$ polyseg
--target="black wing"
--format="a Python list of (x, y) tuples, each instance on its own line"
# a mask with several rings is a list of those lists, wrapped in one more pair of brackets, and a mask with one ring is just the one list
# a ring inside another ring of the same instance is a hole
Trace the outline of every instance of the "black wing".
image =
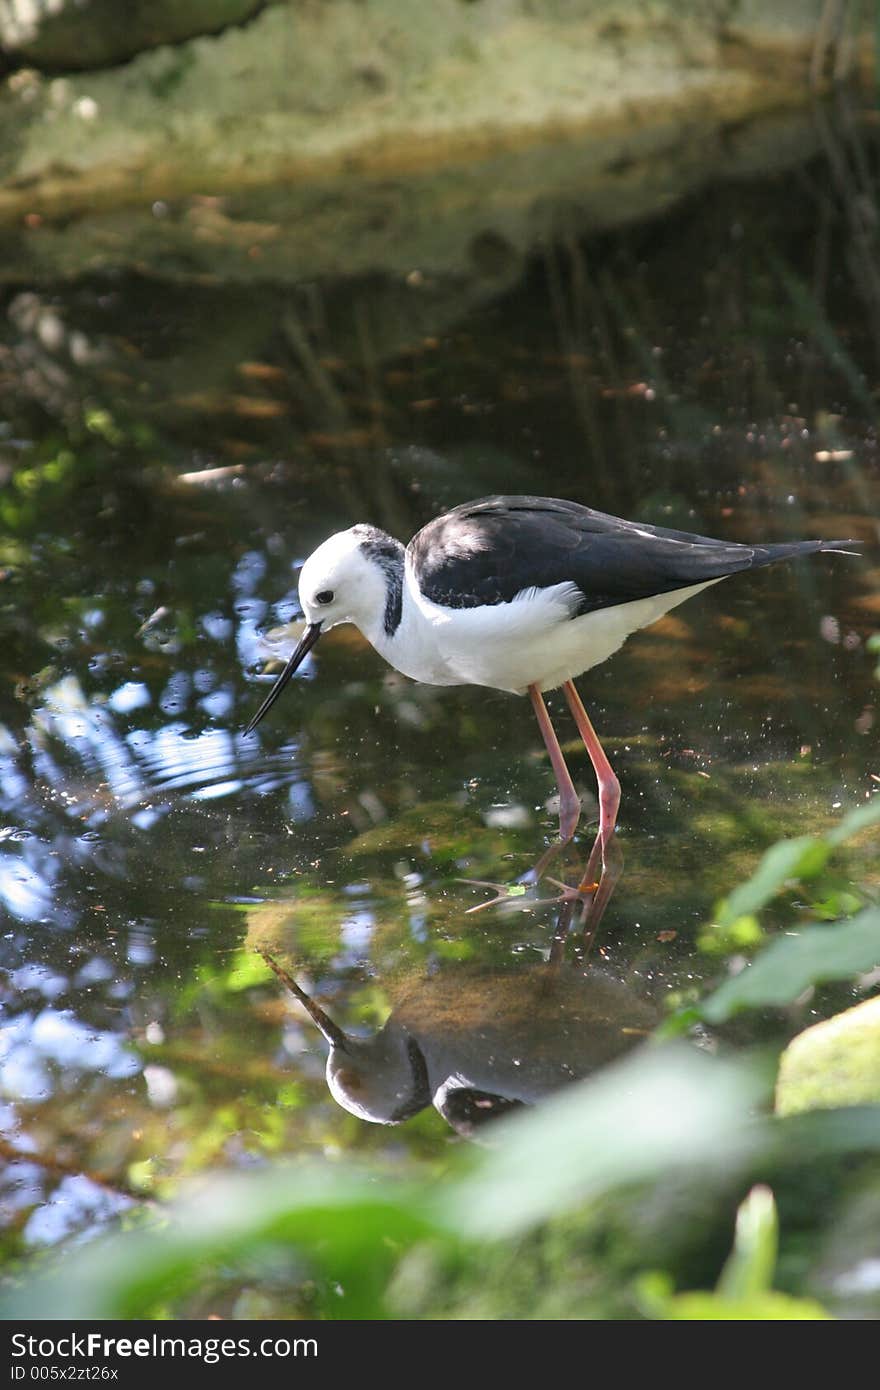
[(460, 608), (508, 602), (525, 589), (569, 582), (576, 585), (583, 597), (571, 616), (672, 591), (778, 561), (847, 543), (816, 540), (757, 546), (723, 542), (712, 538), (624, 520), (563, 500), (525, 496), (495, 496), (464, 504), (429, 523), (411, 540), (408, 550), (421, 591), (434, 602)]

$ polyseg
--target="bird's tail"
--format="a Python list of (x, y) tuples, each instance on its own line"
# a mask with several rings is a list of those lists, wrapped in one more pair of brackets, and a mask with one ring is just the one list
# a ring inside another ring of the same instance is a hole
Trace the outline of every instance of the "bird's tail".
[[(823, 552), (835, 553), (859, 557), (861, 553), (863, 542), (855, 539), (851, 539), (843, 541), (827, 542), (822, 542), (819, 548)], [(857, 549), (844, 549), (851, 546), (858, 547)]]
[(755, 557), (754, 564), (759, 566), (815, 553), (835, 553), (859, 557), (863, 542), (857, 539), (852, 538), (844, 540), (813, 540), (782, 543), (753, 547)]

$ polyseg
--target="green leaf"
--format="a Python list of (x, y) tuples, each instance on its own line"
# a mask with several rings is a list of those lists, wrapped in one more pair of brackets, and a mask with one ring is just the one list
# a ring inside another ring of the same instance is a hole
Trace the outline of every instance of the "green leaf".
[(499, 1122), (496, 1130), (500, 1143), (484, 1159), (480, 1169), (443, 1196), (443, 1210), (458, 1228), (476, 1237), (500, 1237), (525, 1230), (578, 1203), (624, 1184), (712, 1161), (731, 1161), (748, 1151), (752, 1136), (746, 1121), (763, 1085), (749, 1067), (709, 1057), (680, 1045), (664, 1044), (638, 1053), (603, 1070), (598, 1077), (545, 1101), (535, 1115)]
[(675, 1295), (669, 1275), (659, 1272), (643, 1276), (637, 1286), (637, 1295), (648, 1316), (668, 1320), (805, 1320), (827, 1319), (831, 1316), (815, 1301), (795, 1298), (773, 1291), (771, 1287), (776, 1265), (778, 1238), (778, 1221), (773, 1193), (765, 1186), (757, 1184), (738, 1208), (734, 1246), (714, 1292), (688, 1292)]
[(681, 1037), (702, 1022), (702, 1016), (699, 1009), (692, 1005), (683, 1005), (676, 1009), (656, 1027), (652, 1036), (657, 1041), (666, 1041)]
[[(486, 1239), (519, 1232), (589, 1196), (594, 1199), (627, 1183), (710, 1165), (729, 1176), (747, 1160), (818, 1162), (826, 1156), (880, 1151), (880, 1106), (864, 1106), (775, 1120), (754, 1116), (756, 1084), (752, 1069), (675, 1047), (648, 1048), (594, 1080), (571, 1086), (558, 1100), (502, 1124), (492, 1134), (497, 1151), (469, 1154), (467, 1169), (417, 1184), (357, 1169), (350, 1163), (282, 1164), (208, 1180), (164, 1211), (160, 1221), (71, 1246), (53, 1256), (52, 1267), (0, 1299), (0, 1318), (83, 1320), (173, 1315), (178, 1299), (190, 1289), (204, 1287), (219, 1267), (226, 1270), (280, 1248), (292, 1253), (314, 1282), (315, 1316), (376, 1320), (389, 1316), (386, 1292), (407, 1251), (424, 1247), (438, 1266), (452, 1271), (466, 1259), (472, 1269), (486, 1266)], [(821, 1310), (768, 1293), (737, 1299), (702, 1293), (675, 1295), (668, 1281), (660, 1287), (654, 1280), (651, 1316), (709, 1318), (820, 1317)], [(737, 1237), (746, 1263), (743, 1284), (758, 1285), (767, 1266), (766, 1217), (759, 1209)]]
[(411, 1184), (358, 1171), (351, 1165), (285, 1166), (213, 1180), (169, 1207), (165, 1229), (128, 1232), (95, 1241), (60, 1260), (56, 1271), (3, 1301), (0, 1316), (78, 1319), (143, 1317), (204, 1281), (206, 1270), (279, 1243), (294, 1249), (322, 1288), (324, 1316), (364, 1319), (386, 1318), (385, 1291), (401, 1254), (423, 1241), (447, 1261), (457, 1256), (465, 1241), (477, 1252), (487, 1240), (525, 1231), (585, 1198), (617, 1189), (621, 1184), (699, 1165), (739, 1163), (762, 1133), (751, 1117), (762, 1088), (751, 1069), (673, 1045), (645, 1049), (593, 1080), (574, 1085), (535, 1111), (498, 1124), (493, 1133), (493, 1151), (469, 1155), (469, 1164), (443, 1183)]
[(737, 1214), (734, 1247), (716, 1286), (716, 1292), (724, 1298), (731, 1300), (756, 1299), (771, 1289), (776, 1264), (778, 1243), (778, 1220), (774, 1198), (770, 1188), (757, 1184), (739, 1207)]
[(775, 939), (738, 975), (724, 982), (702, 1005), (702, 1018), (711, 1023), (723, 1022), (742, 1009), (784, 1005), (793, 1001), (809, 986), (825, 981), (849, 978), (880, 965), (880, 908), (868, 908), (850, 920), (835, 924), (813, 926)]
[(697, 939), (698, 949), (706, 954), (715, 955), (728, 955), (746, 950), (751, 951), (763, 941), (764, 933), (756, 916), (748, 914), (737, 917), (724, 926), (714, 923), (702, 930)]
[(818, 1110), (777, 1118), (768, 1130), (771, 1161), (777, 1161), (787, 1155), (809, 1155), (812, 1162), (821, 1162), (830, 1157), (836, 1158), (843, 1155), (880, 1151), (880, 1105), (873, 1104), (848, 1105), (836, 1110)]
[(718, 927), (727, 928), (739, 918), (752, 915), (765, 905), (788, 881), (814, 877), (824, 868), (831, 852), (831, 844), (809, 835), (779, 842), (766, 851), (753, 875), (730, 894), (721, 904), (718, 913)]
[(324, 1316), (360, 1319), (386, 1318), (384, 1291), (400, 1250), (430, 1236), (448, 1243), (451, 1238), (426, 1216), (422, 1199), (406, 1184), (381, 1184), (358, 1172), (278, 1166), (270, 1174), (215, 1179), (170, 1208), (164, 1226), (126, 1233), (96, 1241), (59, 1264), (58, 1271), (3, 1301), (3, 1315), (72, 1319), (150, 1317), (157, 1306), (200, 1284), (212, 1262), (229, 1261), (276, 1244), (292, 1245), (302, 1253), (308, 1267), (330, 1286), (324, 1305)]
[[(815, 1300), (795, 1298), (773, 1290), (760, 1295), (740, 1300), (728, 1299), (716, 1293), (686, 1293), (673, 1296), (651, 1312), (651, 1316), (671, 1320), (833, 1320), (831, 1315)], [(646, 1302), (646, 1311), (652, 1306)]]
[(869, 827), (876, 824), (880, 824), (880, 796), (875, 796), (872, 800), (848, 813), (840, 823), (827, 834), (826, 838), (829, 844), (835, 847)]

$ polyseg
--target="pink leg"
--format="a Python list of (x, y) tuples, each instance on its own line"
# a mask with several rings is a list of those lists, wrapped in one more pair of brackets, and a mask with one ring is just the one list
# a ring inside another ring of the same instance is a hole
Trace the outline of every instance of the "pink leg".
[(572, 714), (590, 758), (597, 777), (600, 812), (599, 837), (602, 847), (602, 858), (604, 864), (608, 846), (615, 827), (620, 800), (620, 786), (573, 683), (569, 680), (562, 685)]
[[(582, 895), (592, 892), (592, 897), (586, 900), (580, 919), (583, 931), (582, 954), (588, 953), (605, 911), (621, 876), (623, 864), (623, 857), (618, 844), (612, 838), (605, 847), (601, 840), (601, 835), (598, 834), (584, 873), (578, 892)], [(599, 858), (601, 858), (601, 867), (597, 882), (596, 873)]]
[(622, 872), (623, 858), (619, 845), (612, 839), (604, 856), (600, 837), (598, 833), (582, 875), (582, 880), (577, 890), (573, 891), (562, 885), (561, 906), (549, 955), (549, 965), (556, 970), (564, 958), (565, 947), (576, 905), (580, 906), (581, 939), (575, 943), (575, 958), (582, 963), (589, 953), (605, 911), (613, 895)]
[(573, 837), (580, 817), (581, 805), (565, 761), (542, 695), (536, 685), (529, 685), (528, 690), (541, 733), (546, 746), (557, 781), (560, 799), (560, 841), (562, 845), (567, 844)]

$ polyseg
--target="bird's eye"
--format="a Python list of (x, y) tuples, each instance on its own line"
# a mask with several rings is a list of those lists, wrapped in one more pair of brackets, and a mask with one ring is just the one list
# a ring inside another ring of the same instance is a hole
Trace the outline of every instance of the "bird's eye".
[(330, 590), (325, 590), (316, 594), (315, 598), (317, 603), (324, 605), (331, 603), (334, 598), (334, 592)]

